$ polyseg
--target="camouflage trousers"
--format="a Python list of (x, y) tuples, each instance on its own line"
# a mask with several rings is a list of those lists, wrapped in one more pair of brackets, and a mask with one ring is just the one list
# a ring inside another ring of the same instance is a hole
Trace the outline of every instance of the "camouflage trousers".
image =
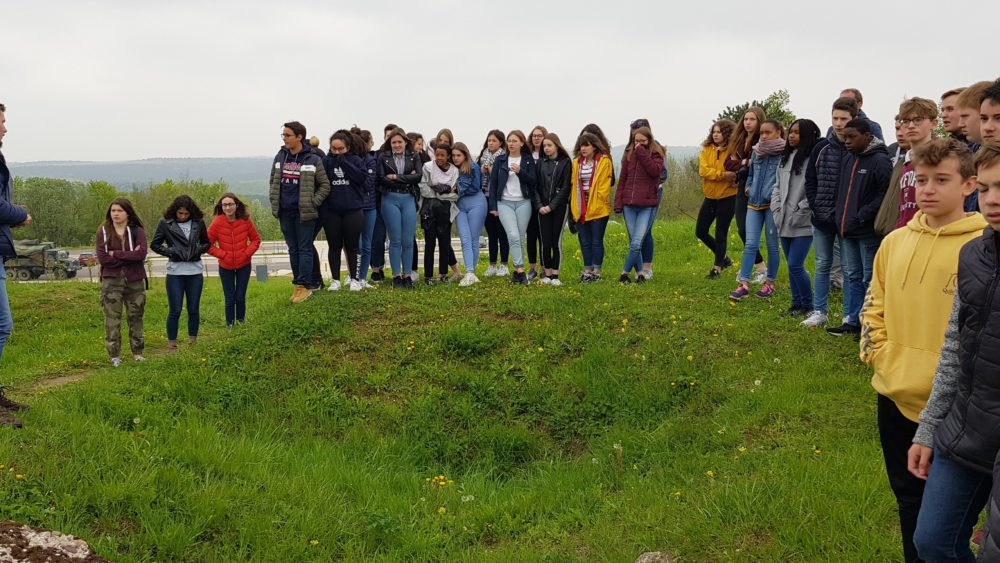
[(143, 318), (146, 299), (144, 280), (129, 283), (122, 277), (102, 279), (102, 284), (100, 298), (104, 313), (105, 329), (105, 345), (110, 357), (120, 357), (121, 351), (121, 325), (123, 306), (125, 310), (129, 329), (130, 349), (135, 356), (143, 353), (144, 346), (143, 331)]

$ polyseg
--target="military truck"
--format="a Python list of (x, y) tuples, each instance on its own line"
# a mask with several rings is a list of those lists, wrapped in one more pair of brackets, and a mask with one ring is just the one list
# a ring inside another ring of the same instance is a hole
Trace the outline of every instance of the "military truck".
[(39, 278), (47, 273), (51, 279), (65, 279), (75, 277), (81, 266), (79, 260), (69, 257), (68, 251), (57, 248), (55, 243), (35, 240), (19, 240), (14, 242), (14, 246), (17, 257), (4, 263), (8, 279), (25, 281)]

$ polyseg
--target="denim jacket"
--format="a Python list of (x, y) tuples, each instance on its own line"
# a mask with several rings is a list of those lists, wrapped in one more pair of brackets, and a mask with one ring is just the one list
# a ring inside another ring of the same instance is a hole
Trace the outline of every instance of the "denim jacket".
[(766, 208), (770, 206), (773, 189), (777, 181), (777, 171), (781, 158), (781, 154), (765, 157), (758, 157), (756, 151), (751, 158), (745, 191), (748, 198), (748, 206), (756, 208)]

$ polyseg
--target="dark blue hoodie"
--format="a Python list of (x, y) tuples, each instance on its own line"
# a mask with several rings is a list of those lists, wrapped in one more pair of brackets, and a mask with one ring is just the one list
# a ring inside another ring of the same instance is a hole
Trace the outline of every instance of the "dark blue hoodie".
[(365, 193), (369, 186), (369, 175), (363, 159), (357, 155), (345, 154), (340, 155), (326, 154), (324, 158), (324, 167), (331, 184), (330, 194), (321, 205), (320, 211), (349, 211), (362, 209), (365, 203)]
[(377, 159), (375, 151), (368, 151), (364, 157), (364, 163), (368, 176), (369, 176), (365, 187), (365, 195), (364, 202), (362, 209), (367, 210), (376, 209), (378, 193), (376, 188), (377, 182), (376, 173)]
[(840, 170), (835, 219), (838, 233), (841, 237), (850, 239), (871, 238), (878, 236), (874, 228), (875, 219), (886, 193), (893, 168), (884, 144), (879, 138), (874, 137), (862, 153), (858, 154), (845, 151)]
[(0, 152), (0, 261), (16, 257), (10, 227), (23, 223), (27, 218), (27, 212), (21, 207), (11, 203), (13, 182), (13, 178), (6, 164), (4, 156)]

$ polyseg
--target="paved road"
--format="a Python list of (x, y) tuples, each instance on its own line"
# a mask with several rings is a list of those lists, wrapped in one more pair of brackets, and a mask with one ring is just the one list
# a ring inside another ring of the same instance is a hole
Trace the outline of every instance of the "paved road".
[[(253, 256), (252, 263), (255, 274), (259, 265), (266, 265), (269, 275), (290, 275), (290, 264), (285, 243), (281, 241), (265, 241), (258, 252)], [(314, 244), (320, 256), (321, 264), (321, 270), (325, 278), (331, 277), (327, 257), (328, 246), (326, 241), (318, 240)], [(153, 277), (164, 277), (167, 259), (158, 255), (150, 253), (151, 272)], [(99, 267), (84, 268), (80, 271), (75, 279), (83, 281), (98, 281), (99, 273)], [(218, 276), (218, 262), (215, 258), (206, 254), (203, 258), (203, 262), (207, 276)], [(452, 246), (461, 264), (461, 246), (460, 239), (452, 238)], [(417, 246), (421, 275), (423, 267), (423, 240), (417, 240)], [(347, 272), (346, 261), (342, 257), (341, 272)], [(75, 258), (79, 256), (80, 251), (71, 251), (70, 255)], [(47, 281), (47, 275), (37, 281)]]

